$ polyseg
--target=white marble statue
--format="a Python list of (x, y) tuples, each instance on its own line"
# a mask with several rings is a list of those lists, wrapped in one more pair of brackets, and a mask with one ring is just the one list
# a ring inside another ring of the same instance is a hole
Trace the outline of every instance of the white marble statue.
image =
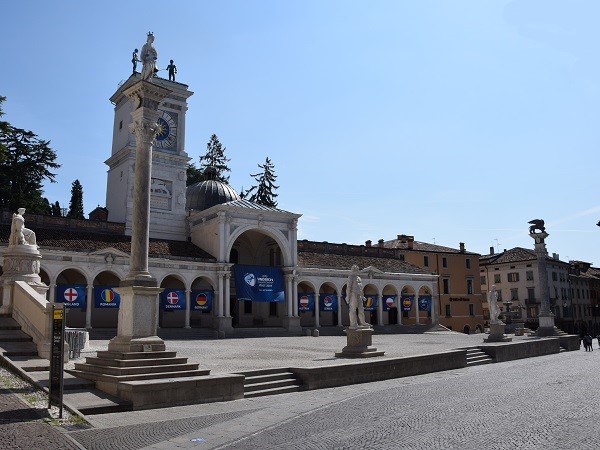
[(349, 307), (350, 328), (355, 329), (361, 327), (366, 327), (370, 328), (370, 324), (366, 322), (364, 314), (364, 306), (363, 301), (364, 301), (362, 281), (358, 274), (359, 273), (359, 269), (357, 265), (353, 265), (351, 269), (351, 273), (348, 279), (347, 286), (346, 296)]
[(488, 294), (488, 302), (491, 324), (498, 324), (502, 322), (498, 319), (499, 314), (499, 309), (497, 301), (499, 296), (495, 285), (491, 285), (491, 290)]
[(150, 81), (155, 75), (157, 71), (156, 66), (157, 52), (153, 45), (154, 40), (154, 36), (152, 32), (147, 33), (147, 42), (142, 46), (140, 57), (141, 57), (142, 67), (141, 77), (144, 80)]
[(9, 245), (30, 245), (37, 246), (35, 233), (31, 230), (24, 227), (24, 219), (23, 215), (25, 212), (25, 208), (19, 208), (17, 213), (13, 213), (11, 228), (11, 233), (9, 237)]

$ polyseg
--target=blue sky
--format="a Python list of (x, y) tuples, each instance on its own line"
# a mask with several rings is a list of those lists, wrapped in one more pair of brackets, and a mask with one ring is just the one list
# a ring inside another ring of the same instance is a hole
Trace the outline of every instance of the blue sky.
[(600, 264), (600, 206), (597, 152), (600, 142), (600, 26), (600, 3), (595, 0), (514, 0), (232, 1), (21, 1), (2, 4), (0, 95), (6, 96), (4, 119), (51, 141), (61, 164), (56, 183), (46, 185), (45, 196), (67, 207), (73, 179), (82, 181), (86, 214), (106, 200), (106, 164), (111, 148), (113, 108), (108, 99), (131, 71), (131, 51), (144, 45), (146, 32), (153, 31), (161, 69), (173, 58), (178, 68), (178, 79), (196, 93), (190, 98), (186, 127), (186, 150), (196, 163), (212, 133), (217, 133), (231, 160), (231, 185), (236, 189), (247, 188), (267, 155), (273, 161), (278, 179), (279, 208), (303, 214), (299, 224), (299, 239), (356, 244), (408, 234), (419, 240), (456, 248), (464, 241), (467, 250), (485, 254), (491, 248), (533, 247), (526, 222), (535, 218), (545, 219), (549, 236), (546, 246), (564, 260), (577, 259)]

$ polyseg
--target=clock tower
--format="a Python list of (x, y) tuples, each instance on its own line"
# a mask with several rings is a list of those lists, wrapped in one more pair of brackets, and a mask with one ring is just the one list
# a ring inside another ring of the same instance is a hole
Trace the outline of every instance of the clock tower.
[[(186, 169), (190, 159), (185, 151), (185, 116), (187, 109), (187, 99), (193, 94), (185, 84), (153, 76), (150, 81), (154, 84), (168, 89), (171, 93), (159, 105), (158, 131), (152, 149), (152, 166), (150, 196), (150, 238), (185, 240)], [(125, 90), (140, 79), (141, 74), (136, 72), (125, 81), (110, 98), (115, 110), (111, 156), (105, 162), (108, 166), (106, 206), (108, 210), (108, 221), (125, 222), (125, 233), (130, 236), (132, 228), (133, 189), (135, 165), (135, 137), (129, 127), (132, 121), (131, 113), (134, 108), (133, 101), (123, 94)]]

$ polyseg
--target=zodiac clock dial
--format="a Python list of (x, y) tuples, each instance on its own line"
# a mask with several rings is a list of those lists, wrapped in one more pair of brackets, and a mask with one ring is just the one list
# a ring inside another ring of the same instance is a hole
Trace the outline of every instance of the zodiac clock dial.
[(154, 145), (155, 148), (168, 149), (172, 147), (176, 144), (177, 136), (177, 121), (167, 112), (163, 110), (157, 121), (158, 127)]

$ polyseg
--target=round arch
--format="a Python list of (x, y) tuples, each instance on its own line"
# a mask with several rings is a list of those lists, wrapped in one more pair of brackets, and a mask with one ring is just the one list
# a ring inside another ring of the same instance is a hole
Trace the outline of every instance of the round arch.
[[(300, 318), (300, 323), (302, 327), (317, 327), (317, 317), (319, 304), (318, 299), (318, 293), (313, 283), (309, 281), (299, 281), (297, 286), (298, 296), (299, 298), (294, 300), (298, 302), (298, 311)], [(310, 308), (311, 304), (310, 301), (312, 297), (312, 311)]]
[[(190, 326), (193, 328), (211, 328), (213, 325), (213, 316), (215, 315), (216, 301), (215, 295), (216, 285), (215, 281), (208, 276), (199, 276), (192, 281), (190, 291)], [(210, 308), (207, 307), (207, 298), (211, 297)]]
[[(183, 328), (185, 325), (185, 310), (186, 284), (184, 279), (178, 274), (170, 274), (163, 277), (159, 286), (165, 290), (160, 294), (159, 307), (159, 319), (158, 323), (161, 328)], [(167, 296), (169, 300), (168, 304), (163, 301)], [(164, 309), (167, 307), (173, 307), (173, 309)]]
[[(317, 299), (318, 304), (314, 307), (319, 308), (320, 321), (320, 325), (327, 327), (338, 326), (339, 323), (338, 318), (337, 308), (332, 308), (335, 304), (329, 306), (331, 300), (335, 299), (337, 304), (339, 305), (344, 302), (339, 294), (342, 291), (332, 282), (324, 282), (319, 286), (318, 293), (319, 300)], [(323, 304), (324, 310), (321, 310), (321, 304), (320, 297), (323, 296)], [(326, 298), (330, 295), (330, 299)]]
[(93, 294), (90, 300), (91, 306), (91, 326), (94, 328), (116, 328), (118, 321), (118, 312), (119, 308), (104, 305), (112, 302), (99, 302), (97, 307), (96, 295), (104, 296), (103, 292), (96, 293), (98, 290), (105, 291), (119, 286), (121, 278), (117, 273), (111, 270), (100, 270), (94, 275), (92, 284), (93, 286)]
[[(88, 281), (84, 272), (77, 268), (64, 268), (56, 277), (56, 285), (57, 289), (54, 292), (54, 298), (49, 298), (50, 301), (59, 302), (63, 302), (63, 298), (59, 298), (59, 291), (65, 292), (65, 299), (67, 295), (67, 291), (61, 291), (61, 288), (68, 286), (77, 287), (78, 291), (81, 289), (85, 296), (88, 297), (87, 292)], [(86, 303), (94, 300), (86, 298), (86, 302), (83, 302), (84, 307), (66, 307), (66, 326), (80, 328), (85, 327), (86, 315)], [(64, 302), (75, 306), (76, 303)], [(47, 272), (45, 276), (49, 277)]]
[(288, 240), (281, 231), (269, 228), (257, 228), (253, 226), (245, 226), (237, 229), (230, 235), (228, 240), (225, 244), (225, 254), (230, 255), (232, 250), (238, 239), (241, 235), (247, 232), (256, 232), (256, 233), (268, 236), (274, 240), (277, 244), (282, 253), (283, 263), (284, 266), (292, 266), (295, 262), (292, 256), (290, 246), (291, 246)]

